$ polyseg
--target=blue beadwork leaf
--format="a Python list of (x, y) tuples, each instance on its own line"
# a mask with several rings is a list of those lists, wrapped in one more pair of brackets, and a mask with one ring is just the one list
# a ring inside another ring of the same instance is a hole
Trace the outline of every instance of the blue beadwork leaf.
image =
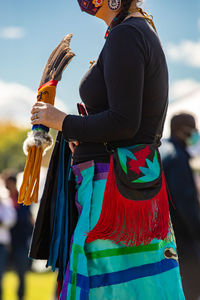
[(133, 181), (131, 182), (137, 183), (150, 182), (155, 180), (159, 177), (160, 173), (160, 167), (158, 159), (157, 152), (155, 152), (154, 158), (152, 163), (149, 159), (146, 159), (147, 165), (149, 167), (138, 167), (145, 176), (139, 178), (139, 179)]
[(118, 155), (121, 166), (125, 173), (127, 174), (127, 157), (128, 157), (134, 160), (137, 160), (133, 153), (127, 149), (125, 148), (118, 148)]

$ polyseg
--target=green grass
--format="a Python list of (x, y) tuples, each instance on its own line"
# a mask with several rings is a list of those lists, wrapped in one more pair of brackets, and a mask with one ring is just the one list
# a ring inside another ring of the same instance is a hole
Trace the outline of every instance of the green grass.
[[(54, 300), (53, 296), (55, 292), (56, 283), (56, 279), (57, 275), (56, 274), (51, 272), (49, 273), (31, 273), (31, 272), (26, 274), (26, 288), (25, 299), (23, 300)], [(4, 275), (3, 282), (3, 300), (17, 300), (16, 292), (17, 290), (18, 283), (18, 279), (15, 273), (13, 272), (8, 272)]]

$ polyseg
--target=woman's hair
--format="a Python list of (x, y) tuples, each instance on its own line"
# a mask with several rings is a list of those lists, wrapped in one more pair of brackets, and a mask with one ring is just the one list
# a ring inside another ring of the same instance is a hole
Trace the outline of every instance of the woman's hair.
[(133, 1), (137, 2), (135, 3), (141, 2), (141, 0), (121, 0), (122, 4), (121, 10), (120, 11), (116, 17), (113, 21), (110, 26), (111, 29), (122, 22), (128, 15), (129, 11), (129, 10)]

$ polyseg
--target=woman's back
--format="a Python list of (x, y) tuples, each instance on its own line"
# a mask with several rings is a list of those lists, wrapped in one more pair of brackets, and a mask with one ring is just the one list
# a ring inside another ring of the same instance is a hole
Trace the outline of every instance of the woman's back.
[(124, 24), (128, 24), (132, 26), (137, 30), (141, 37), (141, 48), (143, 52), (145, 60), (144, 85), (144, 89), (142, 109), (140, 126), (134, 138), (134, 143), (138, 143), (143, 142), (151, 143), (154, 139), (156, 133), (160, 122), (164, 123), (163, 112), (165, 111), (166, 105), (168, 101), (168, 70), (164, 53), (158, 37), (153, 30), (150, 25), (141, 18), (131, 18), (124, 22)]

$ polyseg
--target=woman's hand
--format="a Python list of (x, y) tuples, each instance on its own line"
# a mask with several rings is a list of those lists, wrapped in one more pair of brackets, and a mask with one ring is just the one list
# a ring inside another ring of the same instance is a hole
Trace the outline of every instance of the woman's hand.
[(69, 143), (69, 147), (72, 153), (71, 164), (72, 166), (73, 164), (73, 157), (74, 151), (77, 145), (78, 147), (79, 143), (78, 141), (72, 141), (70, 142)]
[(78, 141), (71, 141), (73, 142), (69, 142), (69, 147), (72, 152), (72, 154), (73, 154), (76, 147), (77, 145), (78, 147), (79, 143)]
[(38, 102), (34, 104), (31, 111), (32, 116), (31, 117), (31, 123), (32, 125), (36, 125), (41, 124), (50, 128), (52, 128), (59, 131), (62, 131), (62, 126), (64, 119), (64, 118), (68, 115), (54, 107), (53, 105), (41, 102)]

